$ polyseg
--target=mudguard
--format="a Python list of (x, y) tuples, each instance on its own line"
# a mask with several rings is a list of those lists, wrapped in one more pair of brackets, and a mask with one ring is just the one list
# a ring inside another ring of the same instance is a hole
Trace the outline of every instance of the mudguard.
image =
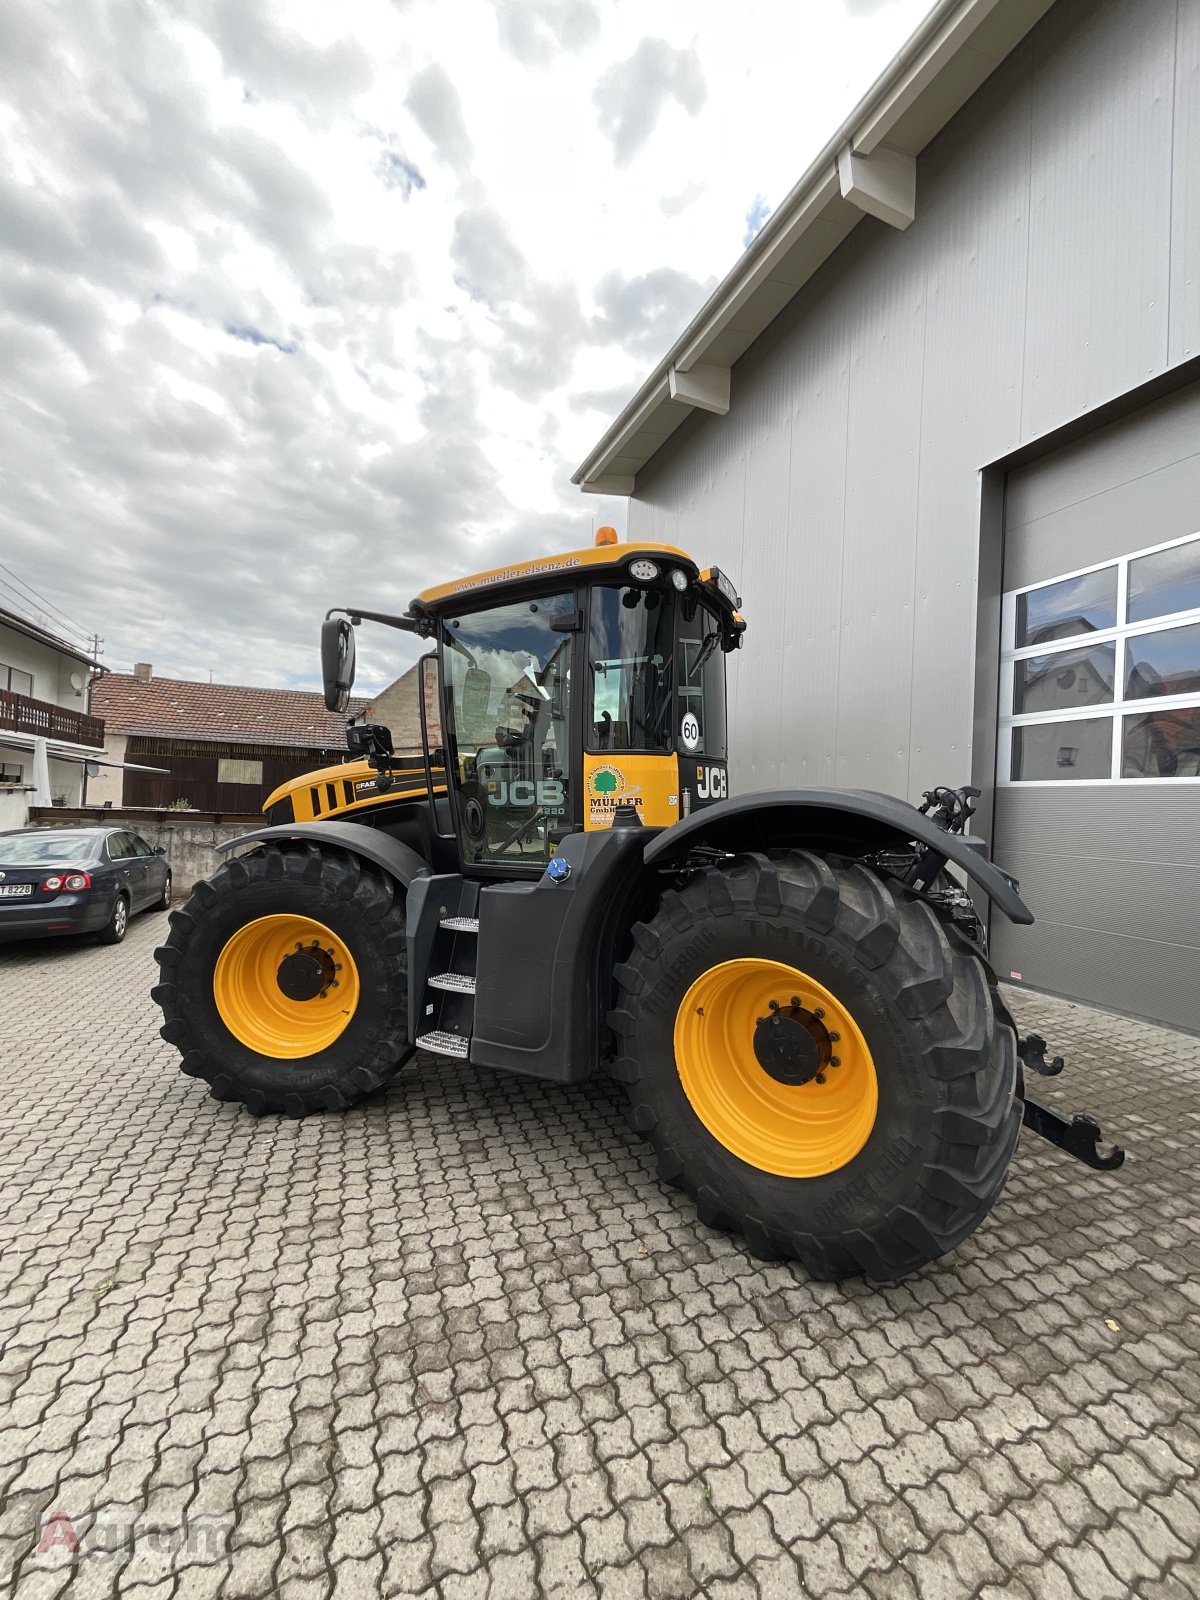
[(930, 847), (961, 868), (1013, 923), (1030, 924), (1035, 919), (1019, 895), (1019, 886), (985, 857), (983, 841), (945, 831), (907, 802), (872, 791), (811, 788), (758, 792), (714, 803), (651, 838), (644, 853), (647, 866), (662, 866), (701, 843), (735, 852), (789, 846), (829, 850), (857, 857), (888, 846), (915, 843)]
[(431, 867), (417, 852), (403, 842), (363, 823), (326, 821), (269, 826), (216, 846), (218, 851), (225, 852), (248, 844), (267, 841), (281, 843), (285, 841), (334, 845), (370, 862), (407, 887), (418, 876), (430, 873)]

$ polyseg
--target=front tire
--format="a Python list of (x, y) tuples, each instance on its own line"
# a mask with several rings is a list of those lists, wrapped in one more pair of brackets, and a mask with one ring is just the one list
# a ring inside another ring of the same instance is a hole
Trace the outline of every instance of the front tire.
[(983, 961), (948, 935), (930, 908), (897, 883), (804, 851), (740, 858), (730, 869), (698, 872), (683, 890), (665, 893), (653, 918), (634, 928), (634, 950), (616, 972), (619, 997), (610, 1021), (621, 1045), (614, 1071), (631, 1096), (630, 1121), (655, 1145), (660, 1177), (692, 1195), (702, 1223), (740, 1232), (760, 1257), (798, 1259), (815, 1277), (835, 1279), (861, 1274), (883, 1282), (904, 1278), (955, 1247), (978, 1227), (1000, 1192), (1021, 1125), (1014, 1033), (996, 1015)]
[(299, 849), (270, 846), (224, 864), (209, 880), (197, 884), (185, 906), (171, 913), (171, 934), (156, 954), (163, 981), (152, 991), (166, 1018), (160, 1034), (181, 1051), (183, 1072), (208, 1082), (215, 1099), (241, 1101), (252, 1113), (281, 1112), (294, 1116), (349, 1106), (389, 1081), (408, 1057), (406, 932), (403, 898), (392, 881), (363, 866), (356, 856), (311, 845)]

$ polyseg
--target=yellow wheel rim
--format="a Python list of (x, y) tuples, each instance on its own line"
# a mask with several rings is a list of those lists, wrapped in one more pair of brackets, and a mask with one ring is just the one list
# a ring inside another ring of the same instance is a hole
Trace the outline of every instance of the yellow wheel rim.
[(862, 1150), (875, 1124), (879, 1090), (872, 1054), (853, 1016), (827, 988), (790, 965), (762, 959), (739, 959), (715, 965), (692, 983), (677, 1013), (673, 1038), (677, 1068), (687, 1099), (705, 1127), (727, 1150), (757, 1169), (785, 1177), (817, 1178), (843, 1167)]
[(346, 944), (318, 920), (280, 913), (258, 919), (235, 931), (221, 951), (214, 970), (213, 989), (217, 1010), (228, 1031), (247, 1048), (271, 1058), (294, 1060), (314, 1055), (336, 1042), (357, 1009), (360, 987), (357, 969)]

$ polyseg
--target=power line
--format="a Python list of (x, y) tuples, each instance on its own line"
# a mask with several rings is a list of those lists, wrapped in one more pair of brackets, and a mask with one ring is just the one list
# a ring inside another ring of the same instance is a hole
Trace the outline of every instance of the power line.
[[(19, 609), (26, 614), (26, 619), (51, 631), (57, 631), (83, 639), (89, 638), (88, 633), (80, 626), (65, 619), (61, 621), (44, 608), (36, 603), (5, 580), (0, 577), (0, 590), (7, 590), (12, 599), (10, 603), (15, 602)], [(35, 620), (39, 615), (46, 620), (40, 623)]]
[[(61, 618), (63, 623), (71, 627), (73, 631), (87, 637), (87, 630), (70, 618), (55, 603), (50, 601), (30, 584), (15, 573), (4, 563), (0, 561), (0, 571), (7, 573), (11, 579), (44, 607)], [(12, 585), (6, 583), (5, 587), (12, 590)], [(30, 604), (26, 599), (25, 604)]]

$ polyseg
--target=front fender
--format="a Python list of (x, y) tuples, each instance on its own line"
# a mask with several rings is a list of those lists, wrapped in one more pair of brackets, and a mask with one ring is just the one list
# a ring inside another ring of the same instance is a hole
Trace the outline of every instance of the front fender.
[(363, 858), (387, 873), (407, 888), (414, 878), (431, 872), (429, 864), (409, 846), (385, 833), (364, 824), (332, 821), (269, 826), (216, 846), (218, 851), (225, 852), (247, 844), (267, 841), (330, 844)]
[(869, 791), (813, 788), (758, 792), (717, 802), (652, 837), (645, 850), (646, 865), (663, 866), (701, 842), (733, 852), (784, 847), (825, 849), (850, 856), (860, 856), (888, 846), (915, 843), (933, 848), (964, 871), (1011, 921), (1029, 925), (1035, 919), (1019, 895), (1019, 886), (985, 857), (980, 841), (946, 832), (911, 805), (895, 797)]

